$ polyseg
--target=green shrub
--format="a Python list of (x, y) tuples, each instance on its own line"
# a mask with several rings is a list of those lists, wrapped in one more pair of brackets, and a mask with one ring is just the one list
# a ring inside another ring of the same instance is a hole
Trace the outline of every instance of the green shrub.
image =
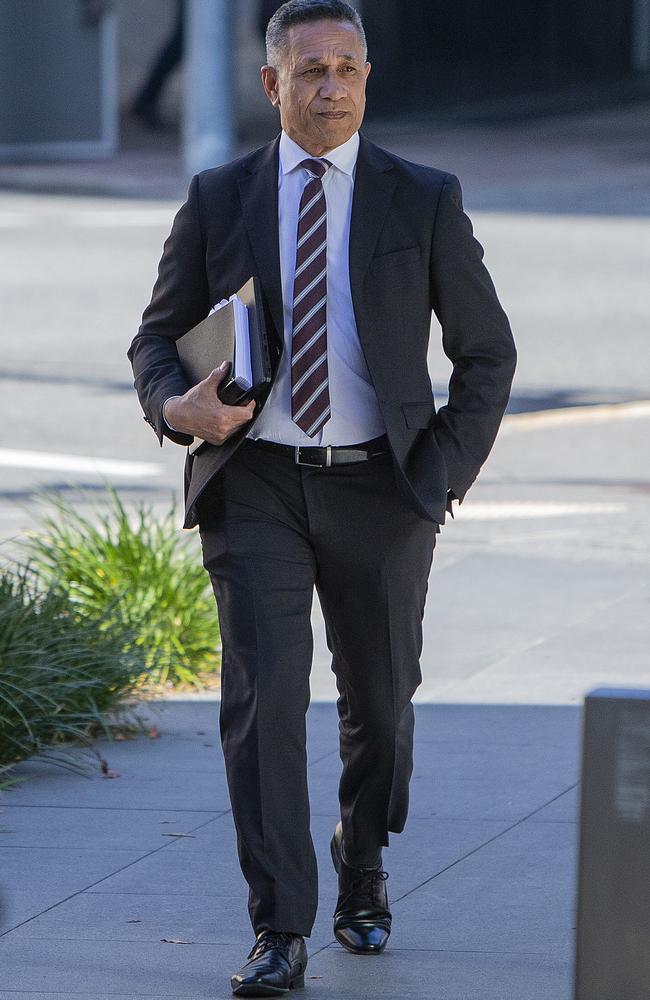
[(35, 755), (74, 769), (84, 766), (78, 744), (88, 746), (98, 731), (110, 732), (107, 716), (112, 712), (116, 718), (125, 711), (122, 700), (142, 672), (144, 664), (136, 653), (124, 654), (122, 638), (118, 642), (110, 630), (76, 620), (64, 595), (38, 592), (28, 570), (0, 569), (0, 772), (20, 760)]
[(161, 518), (150, 505), (138, 504), (131, 519), (115, 491), (109, 488), (109, 509), (96, 507), (92, 518), (85, 518), (58, 496), (49, 497), (56, 511), (42, 518), (38, 530), (26, 540), (30, 563), (43, 586), (70, 601), (76, 623), (99, 622), (103, 630), (125, 636), (124, 650), (138, 650), (146, 667), (143, 683), (202, 686), (209, 672), (214, 672), (218, 664), (219, 634), (214, 598), (193, 535), (186, 539), (177, 528), (175, 507)]

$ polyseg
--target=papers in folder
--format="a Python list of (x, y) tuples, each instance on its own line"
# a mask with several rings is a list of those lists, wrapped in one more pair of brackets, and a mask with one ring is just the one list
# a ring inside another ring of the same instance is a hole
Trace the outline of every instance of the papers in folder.
[(222, 309), (232, 306), (232, 321), (234, 329), (234, 357), (230, 374), (229, 381), (234, 382), (245, 392), (251, 389), (253, 382), (253, 377), (250, 342), (248, 308), (235, 292), (229, 299), (223, 299), (210, 310), (209, 317)]

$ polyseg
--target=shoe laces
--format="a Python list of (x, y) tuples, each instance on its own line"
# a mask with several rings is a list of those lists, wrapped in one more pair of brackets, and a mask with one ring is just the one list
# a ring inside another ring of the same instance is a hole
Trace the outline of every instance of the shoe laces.
[(373, 905), (377, 905), (378, 901), (376, 896), (380, 883), (384, 882), (389, 878), (388, 873), (379, 867), (375, 869), (360, 869), (351, 882), (348, 890), (344, 893), (339, 902), (340, 906), (345, 905), (355, 894), (360, 894), (369, 897)]
[(294, 934), (268, 930), (260, 933), (248, 957), (248, 959), (260, 956), (268, 950), (275, 948), (279, 950), (288, 962), (290, 962), (288, 953)]

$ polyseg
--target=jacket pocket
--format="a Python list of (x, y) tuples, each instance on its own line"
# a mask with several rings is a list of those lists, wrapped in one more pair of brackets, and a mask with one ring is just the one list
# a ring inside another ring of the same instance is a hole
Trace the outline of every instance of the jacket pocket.
[(412, 428), (428, 428), (432, 423), (436, 412), (435, 403), (432, 401), (425, 401), (421, 402), (407, 402), (400, 404), (407, 427)]
[(393, 250), (373, 256), (370, 260), (370, 265), (373, 266), (387, 265), (391, 267), (398, 267), (403, 264), (416, 265), (420, 257), (420, 247), (416, 245), (411, 247)]

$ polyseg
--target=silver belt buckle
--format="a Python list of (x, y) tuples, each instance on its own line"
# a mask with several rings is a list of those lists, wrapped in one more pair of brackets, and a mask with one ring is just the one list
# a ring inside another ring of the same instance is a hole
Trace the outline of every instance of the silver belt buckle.
[(301, 447), (310, 447), (308, 446), (294, 446), (294, 457), (295, 463), (304, 466), (317, 468), (330, 467), (332, 464), (332, 446), (325, 446), (326, 454), (326, 459), (325, 464), (318, 462), (301, 461), (300, 454)]

